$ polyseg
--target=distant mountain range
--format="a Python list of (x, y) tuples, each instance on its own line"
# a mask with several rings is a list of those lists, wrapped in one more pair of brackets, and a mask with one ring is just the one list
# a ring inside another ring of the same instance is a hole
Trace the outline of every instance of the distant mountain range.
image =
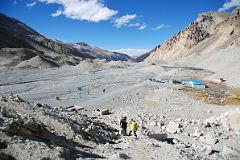
[[(24, 63), (26, 67), (33, 65), (32, 63), (36, 63), (36, 59), (41, 67), (58, 66), (64, 65), (66, 64), (71, 65), (75, 65), (79, 64), (82, 60), (87, 59), (105, 59), (109, 61), (131, 61), (134, 59), (129, 56), (125, 54), (114, 52), (109, 51), (80, 42), (81, 43), (71, 44), (62, 42), (57, 40), (53, 40), (45, 37), (39, 33), (23, 23), (13, 18), (7, 16), (3, 14), (0, 14), (0, 66), (10, 67), (19, 66), (25, 66), (19, 63)], [(36, 64), (35, 67), (39, 67)]]
[[(56, 67), (64, 65), (76, 65), (85, 59), (104, 59), (110, 61), (121, 61), (152, 62), (160, 60), (161, 61), (173, 61), (185, 58), (190, 56), (207, 57), (209, 52), (216, 50), (214, 53), (221, 49), (232, 47), (240, 47), (240, 14), (239, 16), (240, 8), (234, 9), (232, 13), (222, 12), (213, 12), (203, 13), (198, 16), (197, 20), (191, 23), (184, 29), (162, 44), (157, 46), (153, 50), (134, 59), (131, 57), (125, 54), (109, 51), (81, 42), (77, 43), (65, 43), (57, 40), (53, 40), (45, 37), (23, 23), (13, 18), (11, 18), (3, 14), (0, 14), (0, 67), (19, 67), (23, 68), (35, 66), (36, 68), (41, 67)], [(194, 57), (193, 61), (197, 59)]]
[(189, 56), (193, 54), (197, 55), (196, 54), (200, 55), (205, 52), (210, 52), (215, 49), (219, 49), (224, 48), (231, 46), (240, 46), (240, 14), (239, 16), (240, 9), (234, 9), (232, 13), (222, 12), (212, 12), (204, 13), (200, 14), (196, 21), (191, 23), (184, 29), (162, 44), (157, 46), (157, 47), (148, 53), (142, 55), (135, 60), (138, 61), (153, 61), (160, 60), (169, 61), (181, 59), (184, 57)]
[(117, 61), (127, 61), (132, 60), (134, 59), (129, 56), (128, 55), (116, 52), (114, 52), (106, 50), (93, 46), (87, 44), (83, 42), (78, 42), (80, 43), (72, 44), (72, 47), (76, 48), (78, 51), (87, 54), (89, 56), (100, 59), (112, 60)]

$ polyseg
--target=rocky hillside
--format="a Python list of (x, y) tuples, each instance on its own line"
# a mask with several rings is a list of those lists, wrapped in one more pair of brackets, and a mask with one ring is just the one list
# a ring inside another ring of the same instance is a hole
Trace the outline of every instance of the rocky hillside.
[(125, 61), (133, 60), (134, 59), (129, 56), (125, 54), (114, 52), (113, 52), (106, 50), (93, 46), (87, 44), (83, 42), (78, 42), (80, 43), (73, 44), (71, 45), (75, 48), (80, 52), (84, 53), (90, 56), (95, 58), (102, 59), (118, 61), (118, 60)]
[[(117, 130), (104, 123), (86, 115), (78, 114), (80, 110), (68, 109), (70, 110), (62, 109), (53, 110), (50, 106), (39, 103), (33, 104), (24, 101), (19, 97), (12, 96), (11, 98), (0, 97), (0, 118), (1, 122), (0, 133), (1, 140), (0, 145), (1, 149), (0, 156), (0, 160), (21, 159), (65, 159), (69, 160), (89, 158), (89, 159), (104, 158), (92, 149), (97, 145), (101, 144), (112, 143), (119, 138)], [(12, 135), (17, 135), (14, 141)], [(5, 152), (1, 152), (3, 148)], [(24, 146), (26, 147), (19, 147)]]
[(143, 54), (136, 58), (135, 59), (136, 62), (141, 62), (145, 60), (154, 50), (152, 50), (148, 52), (144, 54)]
[(232, 12), (234, 13), (220, 12), (213, 12), (203, 13), (198, 16), (197, 20), (191, 23), (184, 29), (165, 42), (161, 45), (157, 46), (149, 55), (145, 60), (148, 61), (159, 60), (168, 60), (177, 59), (193, 54), (191, 53), (196, 53), (200, 54), (203, 51), (208, 47), (208, 51), (218, 48), (225, 48), (231, 45), (239, 45), (240, 31), (240, 19), (239, 12), (236, 12), (240, 9), (237, 9)]
[[(52, 66), (53, 63), (57, 63), (54, 66), (59, 66), (66, 64), (71, 65), (76, 65), (84, 59), (95, 59), (97, 58), (118, 61), (116, 60), (125, 61), (132, 60), (132, 58), (124, 54), (117, 53), (108, 51), (88, 45), (83, 43), (75, 44), (71, 44), (65, 43), (60, 41), (47, 38), (35, 31), (30, 27), (15, 19), (2, 14), (0, 14), (0, 66), (11, 67), (16, 66), (20, 63), (24, 61), (28, 60), (37, 56), (42, 58), (34, 58), (40, 60), (45, 60), (39, 64), (45, 64), (51, 61), (51, 64), (45, 66), (35, 66), (40, 67)], [(32, 64), (25, 62), (26, 66), (19, 65), (23, 67), (31, 67)], [(29, 62), (34, 61), (33, 59)]]

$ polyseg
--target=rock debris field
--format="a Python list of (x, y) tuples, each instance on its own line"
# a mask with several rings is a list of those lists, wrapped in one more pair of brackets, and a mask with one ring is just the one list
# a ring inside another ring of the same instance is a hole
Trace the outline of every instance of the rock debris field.
[[(185, 78), (192, 75), (188, 68), (181, 68), (182, 72), (175, 72), (176, 67), (165, 69), (162, 65), (124, 62), (103, 62), (93, 63), (85, 62), (76, 66), (64, 66), (60, 68), (36, 69), (21, 70), (17, 69), (10, 70), (2, 69), (0, 75), (0, 159), (6, 160), (15, 159), (19, 160), (32, 159), (106, 159), (134, 159), (138, 160), (155, 159), (167, 159), (171, 160), (184, 159), (236, 160), (240, 159), (240, 108), (238, 104), (226, 105), (209, 104), (193, 98), (184, 92), (177, 89), (181, 84), (176, 84), (164, 81), (160, 77)], [(123, 136), (119, 134), (121, 129), (119, 123), (122, 116), (127, 116), (127, 121), (133, 118), (138, 122), (139, 126), (137, 133), (138, 137), (130, 136)], [(194, 75), (202, 79), (212, 76), (213, 73), (202, 71)]]

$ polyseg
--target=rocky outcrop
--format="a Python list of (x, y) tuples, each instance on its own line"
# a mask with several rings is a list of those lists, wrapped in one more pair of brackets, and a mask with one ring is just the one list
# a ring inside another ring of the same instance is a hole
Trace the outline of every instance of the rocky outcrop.
[[(200, 14), (196, 21), (191, 23), (184, 29), (162, 44), (157, 46), (149, 55), (145, 60), (148, 61), (152, 61), (157, 59), (164, 60), (168, 60), (181, 58), (189, 55), (195, 52), (198, 53), (204, 50), (204, 46), (200, 51), (199, 48), (205, 41), (208, 45), (212, 45), (212, 48), (216, 48), (225, 45), (230, 45), (232, 42), (240, 37), (240, 16), (234, 10), (234, 13), (218, 12), (214, 12), (204, 13)], [(211, 38), (216, 40), (214, 42)], [(216, 41), (219, 39), (222, 41)]]

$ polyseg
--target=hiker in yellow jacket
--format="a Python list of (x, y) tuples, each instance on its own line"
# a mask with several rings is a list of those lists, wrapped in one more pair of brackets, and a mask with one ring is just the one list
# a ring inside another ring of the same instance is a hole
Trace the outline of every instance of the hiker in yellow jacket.
[(130, 128), (129, 136), (131, 136), (132, 131), (133, 132), (136, 138), (137, 136), (136, 132), (138, 128), (138, 123), (134, 120), (133, 119), (129, 122)]

